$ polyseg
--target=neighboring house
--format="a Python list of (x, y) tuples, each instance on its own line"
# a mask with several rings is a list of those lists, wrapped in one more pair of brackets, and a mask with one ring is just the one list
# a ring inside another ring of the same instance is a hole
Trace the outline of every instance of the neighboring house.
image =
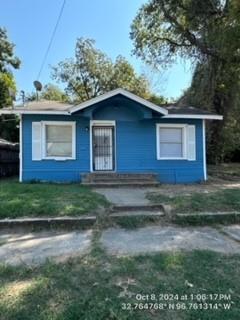
[(19, 172), (19, 144), (10, 142), (4, 139), (0, 138), (0, 179), (1, 177), (12, 176), (17, 175)]
[(80, 181), (83, 173), (97, 172), (136, 173), (153, 173), (157, 174), (159, 181), (165, 183), (186, 183), (199, 182), (207, 179), (205, 136), (205, 120), (222, 120), (222, 116), (213, 114), (191, 107), (178, 107), (174, 105), (168, 105), (158, 106), (133, 94), (122, 89), (117, 89), (77, 105), (71, 105), (55, 102), (46, 101), (32, 102), (23, 107), (15, 107), (15, 109), (2, 109), (0, 113), (14, 113), (19, 114), (21, 119), (20, 128), (20, 181), (34, 180), (67, 182), (74, 181)]

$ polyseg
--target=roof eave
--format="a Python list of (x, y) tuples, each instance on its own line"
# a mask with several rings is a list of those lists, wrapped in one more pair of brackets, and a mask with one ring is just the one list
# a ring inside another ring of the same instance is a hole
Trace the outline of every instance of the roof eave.
[(69, 115), (71, 114), (67, 111), (59, 111), (41, 110), (18, 110), (14, 109), (8, 110), (0, 109), (0, 115), (3, 114), (36, 114), (42, 114), (59, 115)]
[(162, 118), (169, 119), (197, 119), (214, 120), (223, 120), (223, 116), (221, 115), (200, 115), (182, 114), (169, 114), (167, 115), (162, 117)]

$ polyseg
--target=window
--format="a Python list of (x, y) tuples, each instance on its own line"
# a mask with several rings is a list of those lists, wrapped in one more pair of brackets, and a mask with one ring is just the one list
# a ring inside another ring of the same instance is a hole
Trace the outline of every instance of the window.
[(157, 127), (157, 158), (160, 159), (185, 159), (186, 157), (186, 126), (184, 125), (175, 125), (165, 124), (158, 124)]
[(44, 138), (43, 141), (44, 158), (49, 159), (71, 159), (75, 158), (75, 122), (43, 122), (43, 134)]

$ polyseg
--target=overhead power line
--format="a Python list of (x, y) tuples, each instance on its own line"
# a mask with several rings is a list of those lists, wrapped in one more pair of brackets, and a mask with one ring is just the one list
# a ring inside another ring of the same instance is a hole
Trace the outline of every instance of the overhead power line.
[(52, 34), (46, 51), (41, 64), (37, 78), (38, 81), (40, 77), (43, 69), (45, 65), (49, 52), (55, 36), (59, 23), (61, 19), (66, 2), (66, 0), (63, 0), (63, 1), (58, 17), (54, 28)]

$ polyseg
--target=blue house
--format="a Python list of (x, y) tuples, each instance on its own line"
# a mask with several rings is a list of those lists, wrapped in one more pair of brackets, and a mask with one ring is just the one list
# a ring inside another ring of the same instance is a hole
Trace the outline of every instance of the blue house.
[(84, 173), (102, 173), (155, 174), (161, 183), (192, 183), (207, 180), (205, 122), (207, 120), (221, 120), (222, 116), (213, 114), (191, 107), (179, 107), (175, 105), (168, 105), (158, 106), (129, 92), (122, 89), (117, 89), (77, 105), (72, 105), (50, 101), (40, 101), (28, 103), (24, 106), (11, 109), (1, 109), (0, 114), (19, 114), (20, 118), (20, 181), (28, 181), (33, 180), (67, 182), (80, 182)]

